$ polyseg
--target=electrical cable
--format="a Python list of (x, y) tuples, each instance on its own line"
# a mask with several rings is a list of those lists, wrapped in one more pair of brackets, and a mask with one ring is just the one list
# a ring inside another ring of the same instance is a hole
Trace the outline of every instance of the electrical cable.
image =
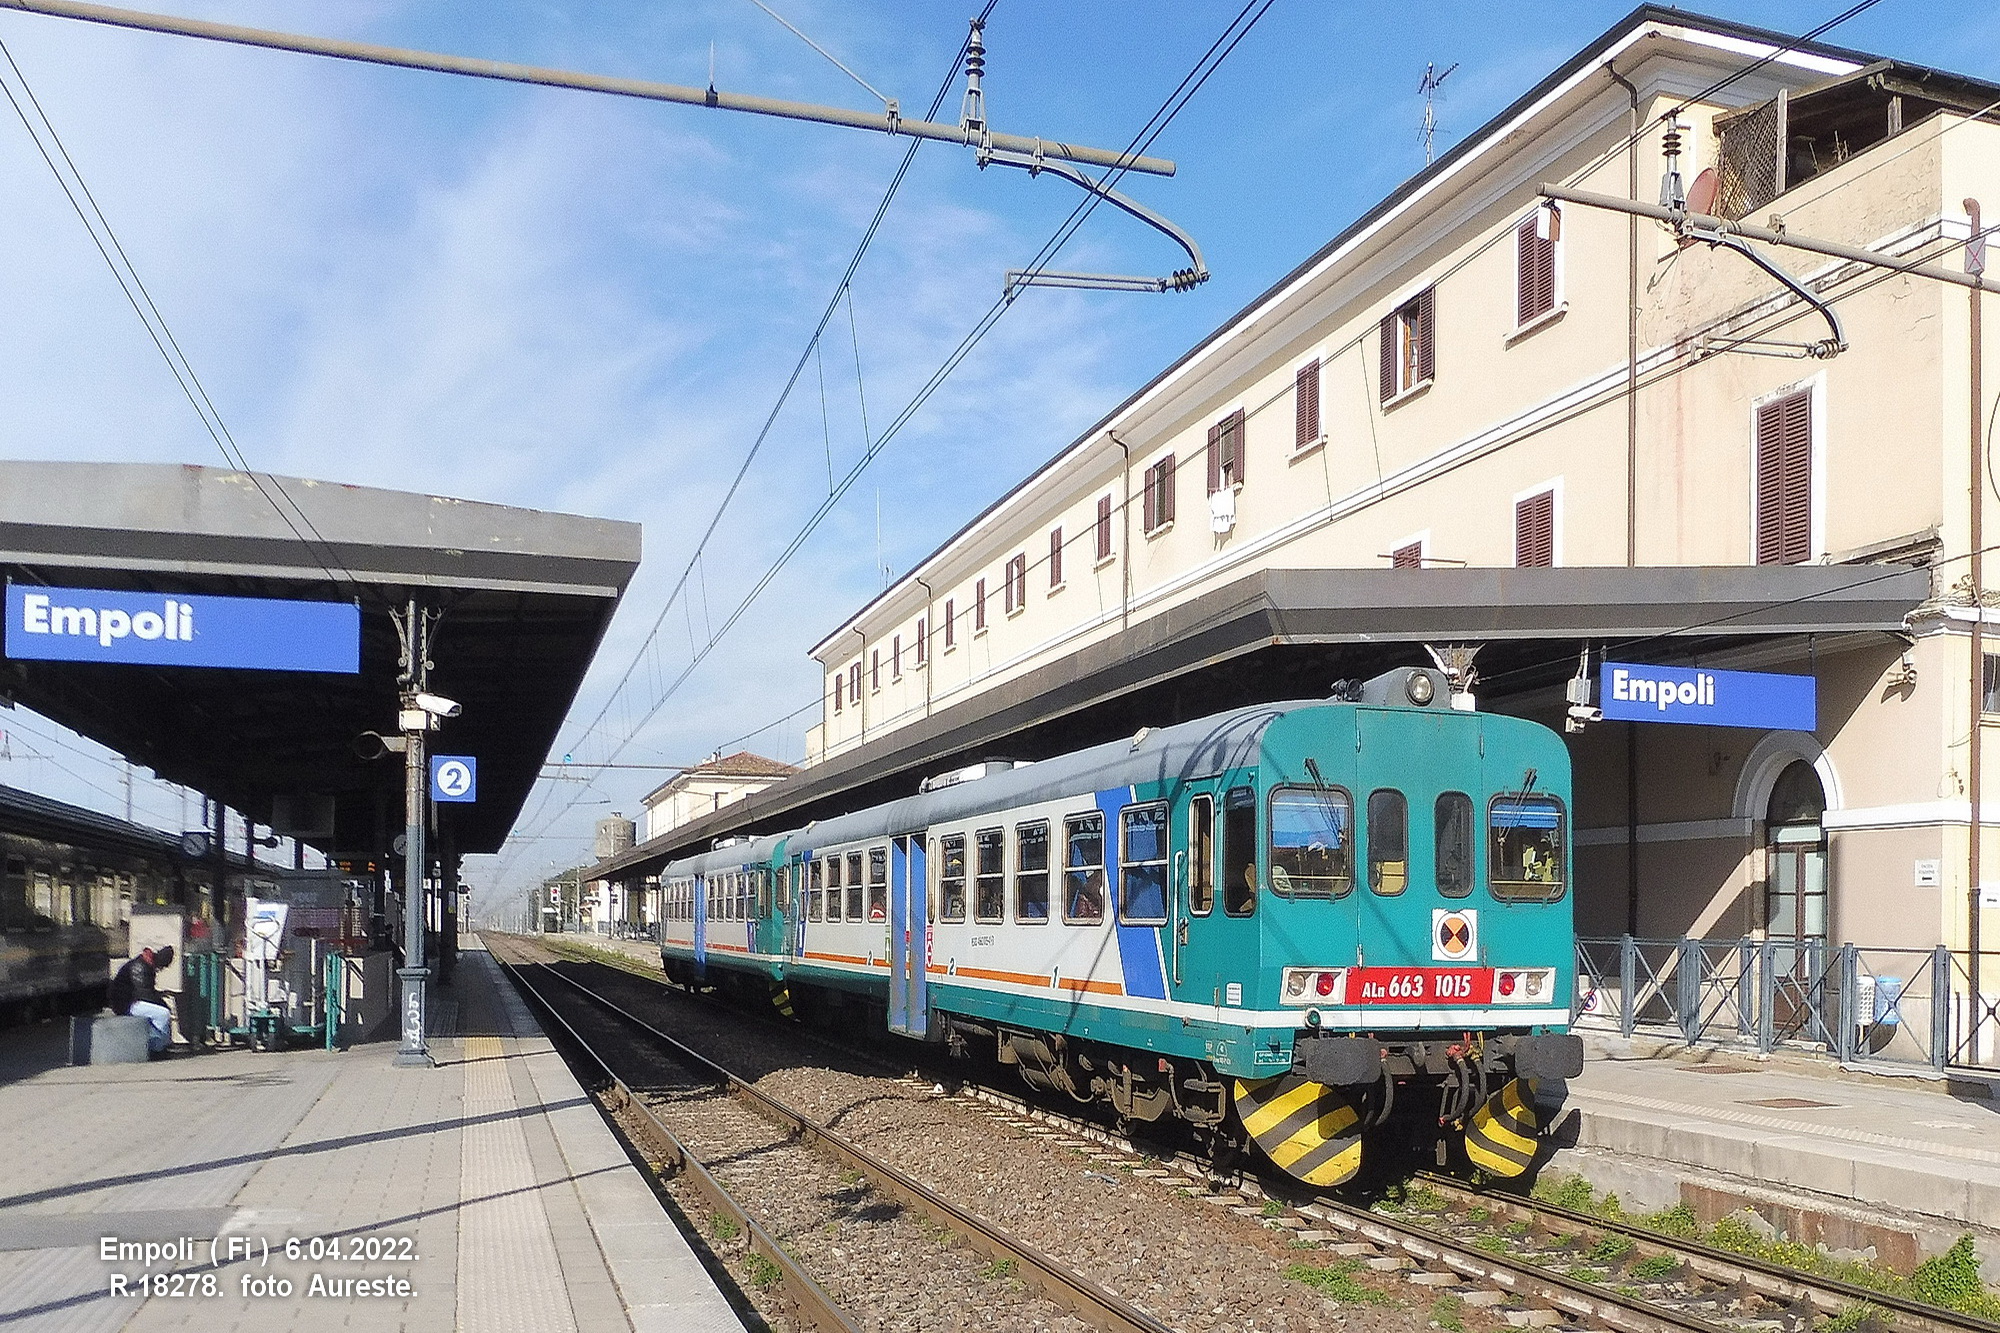
[[(71, 205), (214, 443), (230, 465), (244, 473), (330, 580), (344, 579), (358, 596), (361, 586), (295, 499), (278, 487), (291, 511), (274, 496), (247, 461), (100, 206), (7, 45), (0, 40), (0, 51), (78, 187), (74, 191), (11, 87), (1, 80), (0, 86)], [(313, 535), (309, 540), (293, 520), (293, 513)], [(76, 197), (79, 189), (90, 209)]]
[[(694, 657), (603, 762), (613, 761), (637, 731), (645, 727), (777, 576), (877, 456), (913, 417), (1012, 305), (1012, 297), (1005, 295), (994, 302), (800, 529), (769, 568)], [(1276, 0), (1249, 0), (1119, 155), (1122, 161), (1137, 160), (1168, 126), (1274, 4)], [(1080, 202), (1037, 252), (1025, 271), (1040, 273), (1102, 202), (1102, 193), (1093, 192)], [(1129, 172), (1129, 165), (1108, 168), (1097, 183), (1104, 188)], [(581, 791), (549, 820), (560, 819), (580, 799)], [(510, 865), (504, 862), (495, 879), (503, 878)]]

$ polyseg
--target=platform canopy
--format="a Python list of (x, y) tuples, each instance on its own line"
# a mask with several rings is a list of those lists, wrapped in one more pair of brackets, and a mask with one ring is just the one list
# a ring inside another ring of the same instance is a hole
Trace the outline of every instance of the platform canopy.
[(164, 778), (202, 791), (262, 822), (333, 807), (333, 833), (307, 832), (303, 840), (339, 856), (383, 856), (402, 823), (403, 769), (397, 757), (360, 760), (354, 742), (363, 731), (395, 732), (399, 640), (389, 612), (413, 599), (441, 613), (432, 648), (431, 689), (463, 704), (463, 714), (432, 734), (434, 749), (478, 759), (477, 802), (439, 808), (459, 853), (496, 851), (518, 815), (641, 555), (638, 525), (411, 493), (193, 466), (0, 461), (0, 574), (11, 584), (35, 587), (346, 602), (360, 608), (360, 671), (350, 674), (0, 659), (0, 705), (23, 705), (111, 748)]
[(1639, 662), (1683, 662), (1765, 648), (1784, 658), (1810, 642), (1824, 653), (1897, 633), (1930, 592), (1929, 570), (1894, 564), (1765, 566), (1262, 570), (1132, 624), (1129, 628), (803, 770), (799, 774), (602, 862), (591, 873), (607, 878), (639, 877), (726, 834), (776, 832), (850, 809), (912, 794), (922, 778), (985, 758), (1037, 760), (1157, 727), (1259, 702), (1326, 696), (1337, 679), (1365, 679), (1397, 666), (1433, 664), (1425, 645), (1476, 645), (1480, 707), (1504, 711), (1555, 710), (1585, 648)]

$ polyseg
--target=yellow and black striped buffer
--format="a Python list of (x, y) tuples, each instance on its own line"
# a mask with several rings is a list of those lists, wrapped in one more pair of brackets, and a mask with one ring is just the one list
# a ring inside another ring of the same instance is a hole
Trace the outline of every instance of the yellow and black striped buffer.
[(776, 1010), (787, 1019), (794, 1017), (793, 1005), (788, 986), (783, 984), (774, 987), (772, 994), (772, 1001)]
[(1466, 1130), (1465, 1149), (1472, 1164), (1492, 1176), (1506, 1178), (1520, 1175), (1532, 1165), (1537, 1148), (1538, 1120), (1535, 1104), (1535, 1081), (1514, 1079), (1493, 1096), (1473, 1114)]
[(1291, 1175), (1316, 1186), (1329, 1187), (1348, 1181), (1360, 1168), (1362, 1152), (1361, 1127), (1356, 1109), (1336, 1090), (1293, 1073), (1266, 1080), (1236, 1080), (1234, 1090), (1235, 1108), (1249, 1136), (1272, 1162)]

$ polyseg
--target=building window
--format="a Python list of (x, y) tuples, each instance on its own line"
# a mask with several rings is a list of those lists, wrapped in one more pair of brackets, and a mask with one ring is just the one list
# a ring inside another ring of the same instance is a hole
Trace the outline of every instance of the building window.
[(1151, 534), (1173, 523), (1174, 518), (1175, 457), (1169, 453), (1148, 468), (1144, 476), (1143, 508), (1144, 530)]
[(870, 675), (870, 684), (871, 692), (878, 692), (881, 688), (881, 655), (879, 647), (871, 650)]
[(1314, 359), (1299, 368), (1296, 374), (1295, 389), (1295, 448), (1303, 449), (1319, 443), (1321, 438), (1320, 411), (1320, 361)]
[(1764, 405), (1756, 412), (1755, 506), (1755, 562), (1759, 564), (1788, 564), (1809, 561), (1812, 555), (1811, 504), (1811, 394), (1808, 389)]
[(1208, 438), (1208, 494), (1212, 493), (1244, 482), (1245, 413), (1239, 409), (1210, 428)]
[(1516, 566), (1521, 567), (1552, 567), (1555, 562), (1555, 493), (1551, 489), (1528, 497), (1516, 502)]
[(1112, 497), (1108, 494), (1098, 499), (1095, 520), (1095, 560), (1100, 563), (1110, 559), (1112, 552), (1112, 518), (1113, 506)]
[(861, 679), (862, 665), (858, 660), (850, 665), (849, 674), (849, 695), (850, 701), (858, 706), (861, 699)]
[(983, 577), (975, 583), (974, 622), (974, 633), (984, 632), (987, 626), (986, 608), (987, 604), (987, 590), (986, 581)]
[(1385, 403), (1434, 379), (1435, 288), (1426, 290), (1385, 317), (1380, 326), (1380, 397)]
[(833, 710), (836, 714), (844, 710), (844, 684), (840, 675), (834, 675), (833, 680), (832, 696)]
[(1049, 578), (1049, 587), (1052, 592), (1064, 584), (1063, 569), (1063, 533), (1059, 526), (1050, 531)]
[(1008, 561), (1005, 569), (1004, 608), (1006, 614), (1012, 615), (1024, 609), (1026, 600), (1027, 564), (1025, 553), (1018, 553)]
[(900, 680), (902, 673), (901, 635), (894, 635), (892, 639), (891, 668), (892, 680)]
[(1517, 229), (1517, 327), (1524, 327), (1554, 310), (1556, 303), (1556, 249), (1559, 236), (1560, 214), (1548, 207), (1539, 207)]
[(953, 599), (947, 599), (944, 605), (943, 634), (943, 648), (950, 651), (955, 645), (955, 603)]
[(1407, 568), (1413, 569), (1422, 568), (1424, 555), (1422, 542), (1418, 541), (1396, 548), (1391, 553), (1392, 568), (1402, 569)]

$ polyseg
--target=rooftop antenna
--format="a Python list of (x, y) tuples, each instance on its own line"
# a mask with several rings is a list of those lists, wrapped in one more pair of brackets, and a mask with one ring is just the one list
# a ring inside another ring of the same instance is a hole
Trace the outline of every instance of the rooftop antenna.
[(1425, 106), (1421, 132), (1426, 165), (1430, 165), (1434, 159), (1433, 141), (1436, 127), (1435, 106), (1436, 94), (1446, 78), (1458, 68), (1460, 62), (1456, 62), (1442, 72), (1438, 72), (1434, 64), (1427, 62), (1426, 71), (1420, 83), (1419, 91), (1425, 99)]

